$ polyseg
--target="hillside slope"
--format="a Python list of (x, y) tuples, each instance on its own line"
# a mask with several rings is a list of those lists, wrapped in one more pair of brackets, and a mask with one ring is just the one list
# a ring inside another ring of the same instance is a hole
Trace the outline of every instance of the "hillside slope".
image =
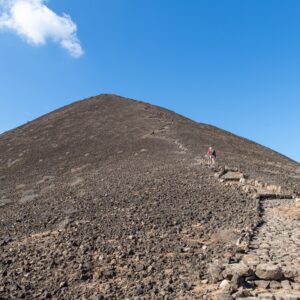
[(213, 145), (219, 153), (218, 164), (238, 168), (250, 177), (283, 186), (299, 193), (300, 165), (264, 147), (211, 126), (199, 124), (167, 110), (144, 103), (112, 95), (100, 95), (62, 108), (0, 136), (0, 231), (1, 235), (0, 288), (0, 298), (38, 298), (81, 299), (82, 296), (116, 298), (147, 296), (151, 298), (163, 297), (164, 294), (180, 296), (191, 294), (191, 281), (195, 286), (206, 269), (207, 263), (233, 247), (232, 241), (237, 233), (247, 227), (254, 227), (259, 220), (257, 201), (233, 188), (225, 187), (211, 175), (210, 169), (196, 163), (205, 153), (209, 145)]

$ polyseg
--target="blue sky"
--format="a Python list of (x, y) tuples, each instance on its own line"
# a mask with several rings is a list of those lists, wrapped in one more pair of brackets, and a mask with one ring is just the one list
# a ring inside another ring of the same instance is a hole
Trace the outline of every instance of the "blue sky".
[[(51, 27), (43, 41), (44, 27), (30, 29), (35, 30), (30, 37), (21, 34), (15, 23), (3, 26), (16, 26), (11, 30), (1, 27), (0, 36), (0, 132), (8, 130), (54, 109), (77, 100), (101, 93), (112, 93), (145, 101), (168, 108), (200, 122), (212, 124), (270, 147), (300, 162), (300, 141), (299, 137), (300, 121), (300, 1), (251, 0), (205, 0), (88, 0), (50, 0), (44, 3), (56, 16), (70, 15), (72, 23), (64, 24), (63, 33)], [(0, 0), (13, 2), (36, 1), (43, 5), (42, 0)], [(65, 39), (73, 44), (66, 45), (62, 46)], [(77, 24), (77, 32), (71, 25)]]

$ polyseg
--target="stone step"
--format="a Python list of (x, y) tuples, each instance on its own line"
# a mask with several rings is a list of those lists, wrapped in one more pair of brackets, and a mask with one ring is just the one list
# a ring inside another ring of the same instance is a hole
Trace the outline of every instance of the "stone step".
[(224, 181), (235, 181), (239, 182), (243, 177), (244, 179), (244, 174), (239, 172), (234, 172), (230, 171), (226, 173), (222, 176), (221, 175), (221, 179), (224, 183)]
[(292, 199), (293, 197), (293, 195), (286, 193), (279, 193), (273, 192), (266, 190), (258, 190), (257, 193), (257, 198), (261, 200), (272, 199)]

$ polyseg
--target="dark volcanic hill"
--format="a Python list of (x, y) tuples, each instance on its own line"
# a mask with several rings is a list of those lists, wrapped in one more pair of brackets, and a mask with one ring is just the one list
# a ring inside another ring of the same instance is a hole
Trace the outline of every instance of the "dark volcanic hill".
[(251, 178), (278, 185), (299, 193), (300, 165), (269, 149), (214, 127), (194, 122), (170, 111), (141, 102), (126, 99), (112, 95), (100, 95), (65, 107), (44, 116), (0, 136), (0, 299), (119, 299), (150, 298), (155, 299), (196, 298), (195, 287), (205, 275), (207, 263), (233, 248), (232, 239), (245, 228), (253, 228), (259, 221), (257, 200), (231, 187), (226, 187), (216, 180), (209, 168), (200, 163), (209, 145), (213, 145), (218, 151), (218, 164), (237, 168)]

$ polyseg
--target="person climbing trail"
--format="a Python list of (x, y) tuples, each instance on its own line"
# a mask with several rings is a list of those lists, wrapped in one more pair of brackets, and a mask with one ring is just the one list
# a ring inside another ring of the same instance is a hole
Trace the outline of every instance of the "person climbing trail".
[(207, 155), (208, 157), (209, 165), (214, 165), (216, 160), (216, 150), (214, 149), (210, 146), (208, 149)]

